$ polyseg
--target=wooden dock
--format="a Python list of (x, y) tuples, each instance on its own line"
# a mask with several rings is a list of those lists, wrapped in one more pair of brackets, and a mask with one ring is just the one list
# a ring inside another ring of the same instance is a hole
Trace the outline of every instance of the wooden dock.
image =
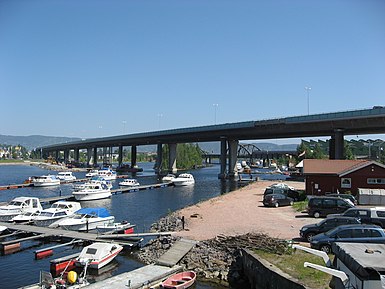
[(156, 261), (156, 264), (171, 267), (176, 265), (191, 249), (195, 246), (197, 242), (193, 240), (183, 239), (179, 240), (173, 244), (173, 246)]
[(128, 234), (119, 234), (105, 235), (94, 233), (87, 233), (67, 230), (50, 228), (44, 227), (40, 227), (31, 225), (15, 224), (3, 222), (0, 222), (0, 225), (5, 226), (9, 229), (15, 231), (29, 233), (34, 236), (0, 242), (0, 247), (4, 249), (7, 246), (18, 243), (25, 240), (34, 239), (45, 238), (53, 236), (64, 238), (96, 242), (97, 241), (112, 241), (116, 243), (120, 244), (124, 246), (133, 246), (137, 244), (137, 241), (135, 242), (128, 240), (131, 238), (136, 238), (144, 236), (151, 236), (170, 235), (170, 232), (164, 232)]
[(106, 279), (89, 285), (84, 288), (91, 289), (111, 288), (118, 289), (143, 289), (147, 288), (148, 289), (162, 281), (168, 277), (183, 270), (181, 266), (168, 267), (157, 265), (151, 264), (153, 265), (148, 265), (129, 272), (123, 273), (119, 275), (112, 277)]

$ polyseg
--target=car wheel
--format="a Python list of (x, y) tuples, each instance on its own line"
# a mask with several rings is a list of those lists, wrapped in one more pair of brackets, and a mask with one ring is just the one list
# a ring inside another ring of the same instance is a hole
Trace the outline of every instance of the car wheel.
[(290, 201), (289, 205), (290, 203), (290, 206), (293, 206), (294, 202), (295, 201)]
[(305, 235), (306, 240), (309, 242), (311, 241), (311, 239), (316, 235), (313, 233), (309, 233)]
[(279, 203), (277, 201), (274, 205), (276, 208), (279, 207)]
[(328, 245), (322, 245), (320, 249), (322, 251), (328, 254), (332, 253), (331, 252), (331, 247)]
[(319, 218), (320, 216), (320, 214), (317, 210), (316, 213), (315, 211), (313, 215), (314, 217), (315, 218)]

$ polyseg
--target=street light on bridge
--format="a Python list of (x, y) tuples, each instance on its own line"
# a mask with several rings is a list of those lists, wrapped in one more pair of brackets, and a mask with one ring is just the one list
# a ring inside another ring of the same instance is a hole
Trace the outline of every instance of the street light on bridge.
[(217, 109), (219, 104), (215, 103), (214, 105), (213, 103), (214, 109), (214, 124), (216, 124), (216, 119)]
[(309, 93), (311, 89), (311, 87), (305, 86), (305, 90), (307, 91), (307, 107), (308, 115), (310, 114), (309, 101)]

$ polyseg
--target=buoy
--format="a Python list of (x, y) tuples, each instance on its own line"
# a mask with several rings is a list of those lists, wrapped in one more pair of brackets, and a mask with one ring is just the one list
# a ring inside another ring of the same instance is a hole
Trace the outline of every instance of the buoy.
[(45, 250), (47, 251), (42, 251), (35, 254), (35, 259), (42, 259), (47, 257), (53, 255), (53, 250)]
[(18, 252), (20, 250), (21, 244), (19, 243), (13, 243), (15, 244), (4, 245), (3, 247), (3, 251), (4, 255), (10, 254), (16, 252)]
[(76, 282), (77, 278), (77, 273), (74, 271), (70, 271), (69, 273), (68, 271), (67, 280), (70, 284), (74, 284)]
[(134, 233), (134, 228), (129, 228), (124, 230), (124, 234), (130, 234)]

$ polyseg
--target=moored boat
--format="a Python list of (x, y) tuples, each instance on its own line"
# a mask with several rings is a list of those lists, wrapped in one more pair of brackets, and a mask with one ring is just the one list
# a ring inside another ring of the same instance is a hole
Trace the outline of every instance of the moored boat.
[(143, 170), (144, 169), (137, 166), (132, 166), (129, 164), (122, 164), (116, 168), (116, 172), (129, 172), (131, 173), (142, 172)]
[(77, 211), (82, 208), (81, 207), (80, 203), (76, 202), (63, 201), (59, 201), (52, 204), (51, 208), (45, 209), (37, 216), (33, 218), (33, 223), (38, 226), (42, 226), (46, 227), (58, 220), (67, 217), (71, 215), (76, 211)]
[(68, 171), (64, 172), (59, 172), (56, 176), (59, 180), (68, 181), (72, 181), (76, 180), (76, 176), (73, 175), (71, 171)]
[(29, 223), (33, 221), (34, 219), (35, 218), (40, 215), (41, 212), (40, 211), (37, 211), (33, 212), (25, 212), (22, 214), (17, 215), (10, 220), (11, 222), (20, 223)]
[(162, 182), (171, 182), (175, 180), (176, 176), (176, 175), (170, 173), (168, 174), (162, 178)]
[(74, 214), (70, 216), (55, 222), (48, 226), (53, 228), (58, 227), (68, 230), (80, 231), (84, 231), (96, 229), (96, 227), (108, 224), (113, 223), (116, 217), (110, 215), (107, 209), (103, 208), (82, 208), (74, 213)]
[(32, 182), (33, 186), (38, 187), (53, 186), (60, 185), (60, 179), (53, 175), (45, 175), (41, 176), (35, 177), (32, 179)]
[(28, 212), (34, 212), (43, 210), (43, 209), (38, 198), (32, 197), (18, 197), (16, 198), (15, 198), (6, 205), (2, 206), (0, 206), (0, 221), (8, 221), (15, 217), (15, 216)]
[(96, 228), (99, 234), (112, 234), (116, 233), (127, 234), (131, 234), (135, 231), (134, 230), (135, 225), (130, 223), (126, 221), (123, 221), (119, 223), (111, 223), (97, 226)]
[(119, 186), (123, 186), (134, 187), (140, 186), (140, 183), (135, 179), (125, 179), (121, 182), (119, 182)]
[(164, 281), (161, 284), (163, 288), (182, 289), (184, 289), (188, 288), (192, 285), (193, 285), (196, 279), (196, 273), (193, 271), (186, 271), (179, 273), (175, 274), (168, 278)]
[(99, 269), (111, 262), (119, 253), (123, 248), (121, 245), (112, 243), (96, 242), (84, 248), (81, 252), (78, 258), (76, 258), (75, 264), (78, 266), (86, 266), (86, 265), (90, 268)]
[(171, 182), (173, 182), (175, 186), (185, 186), (194, 184), (195, 182), (193, 175), (188, 173), (184, 173), (182, 174), (181, 174), (176, 178)]
[(106, 180), (114, 180), (118, 177), (117, 176), (116, 172), (109, 168), (104, 168), (98, 171), (98, 176), (102, 177)]
[(87, 179), (89, 177), (99, 176), (98, 175), (98, 170), (96, 169), (92, 170), (91, 170), (87, 173), (86, 174)]
[(108, 188), (106, 184), (102, 183), (95, 183), (89, 182), (91, 183), (85, 183), (83, 188), (77, 191), (74, 191), (72, 194), (78, 202), (79, 201), (86, 201), (102, 199), (111, 197), (111, 192), (110, 188)]

